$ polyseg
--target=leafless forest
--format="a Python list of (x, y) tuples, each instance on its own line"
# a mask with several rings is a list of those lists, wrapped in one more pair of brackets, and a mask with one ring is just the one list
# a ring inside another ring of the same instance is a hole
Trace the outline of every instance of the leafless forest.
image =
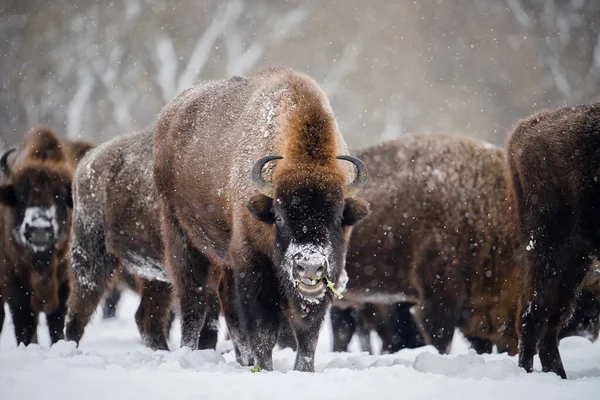
[(0, 148), (14, 143), (34, 125), (48, 125), (64, 136), (100, 142), (124, 132), (130, 132), (152, 124), (159, 109), (179, 92), (200, 80), (243, 75), (265, 65), (288, 65), (315, 78), (328, 94), (350, 146), (360, 147), (410, 132), (443, 131), (471, 134), (501, 145), (514, 121), (540, 109), (600, 100), (600, 1), (591, 0), (439, 0), (435, 1), (351, 0), (328, 1), (268, 0), (123, 0), (101, 1), (79, 0), (3, 0), (0, 4)]

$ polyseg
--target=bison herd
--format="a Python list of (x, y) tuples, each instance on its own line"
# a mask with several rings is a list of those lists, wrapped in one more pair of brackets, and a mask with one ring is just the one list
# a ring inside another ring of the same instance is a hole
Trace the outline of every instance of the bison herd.
[[(152, 349), (168, 350), (169, 329), (175, 313), (181, 318), (182, 345), (196, 350), (216, 347), (219, 314), (224, 316), (239, 364), (273, 370), (272, 352), (277, 344), (297, 350), (295, 370), (312, 371), (319, 332), (329, 310), (334, 336), (334, 351), (346, 351), (353, 334), (358, 333), (363, 350), (370, 351), (369, 332), (378, 332), (385, 352), (431, 344), (444, 354), (449, 351), (455, 329), (459, 329), (477, 352), (519, 353), (519, 365), (531, 373), (535, 353), (539, 354), (543, 370), (566, 378), (557, 341), (568, 334), (598, 338), (600, 306), (600, 206), (600, 105), (580, 106), (541, 112), (517, 123), (503, 150), (472, 138), (446, 134), (411, 135), (350, 154), (325, 94), (311, 78), (286, 68), (267, 68), (250, 77), (203, 82), (177, 95), (160, 113), (152, 126), (140, 132), (123, 135), (94, 148), (87, 143), (62, 140), (46, 128), (33, 129), (19, 145), (0, 156), (0, 301), (9, 305), (18, 344), (36, 343), (38, 313), (45, 312), (52, 344), (64, 338), (79, 343), (94, 312), (105, 298), (105, 316), (113, 315), (120, 288), (129, 287), (142, 297), (135, 318), (143, 342)], [(0, 330), (4, 319), (4, 306), (0, 308)]]

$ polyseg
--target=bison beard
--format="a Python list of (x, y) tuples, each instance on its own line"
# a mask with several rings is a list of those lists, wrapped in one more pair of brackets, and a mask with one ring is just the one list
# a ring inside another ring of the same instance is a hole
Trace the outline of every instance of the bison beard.
[(529, 372), (533, 371), (533, 359), (537, 347), (544, 372), (553, 372), (566, 379), (566, 375), (558, 349), (558, 337), (561, 327), (568, 323), (592, 263), (592, 259), (600, 257), (600, 212), (599, 208), (600, 188), (598, 181), (600, 174), (600, 103), (588, 106), (569, 107), (553, 111), (540, 112), (518, 123), (506, 143), (512, 193), (523, 261), (521, 271), (522, 279), (519, 330), (519, 365)]
[[(253, 364), (263, 369), (272, 370), (272, 354), (280, 324), (287, 321), (292, 327), (299, 348), (294, 369), (314, 372), (314, 353), (321, 324), (332, 296), (322, 283), (325, 278), (337, 283), (343, 266), (350, 227), (369, 213), (368, 203), (351, 198), (366, 181), (366, 169), (359, 159), (342, 155), (347, 151), (326, 96), (310, 78), (285, 68), (268, 68), (249, 78), (234, 77), (228, 80), (202, 83), (182, 93), (163, 109), (155, 127), (155, 156), (154, 175), (160, 205), (167, 266), (178, 296), (182, 315), (182, 345), (193, 346), (203, 325), (207, 306), (202, 294), (220, 277), (219, 295), (238, 361), (243, 365)], [(348, 168), (353, 163), (357, 169), (356, 178), (349, 184), (344, 183), (351, 175)], [(262, 176), (264, 166), (270, 176), (267, 180)]]
[[(26, 135), (19, 151), (11, 149), (0, 158), (3, 184), (0, 188), (0, 254), (0, 279), (4, 283), (0, 288), (0, 331), (4, 318), (4, 300), (8, 303), (13, 319), (17, 341), (26, 345), (36, 341), (37, 320), (40, 312), (46, 313), (51, 342), (54, 343), (63, 338), (64, 321), (67, 308), (66, 304), (69, 293), (68, 269), (69, 265), (67, 254), (72, 203), (71, 194), (71, 182), (73, 171), (79, 159), (92, 146), (82, 142), (61, 142), (52, 131), (42, 128), (36, 128)], [(11, 166), (8, 157), (14, 152), (15, 156)]]

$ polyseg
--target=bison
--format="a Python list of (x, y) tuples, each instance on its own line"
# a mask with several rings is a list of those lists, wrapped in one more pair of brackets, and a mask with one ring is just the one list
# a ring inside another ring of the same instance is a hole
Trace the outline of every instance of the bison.
[[(107, 290), (123, 284), (140, 294), (142, 300), (134, 318), (145, 345), (153, 349), (168, 350), (167, 338), (172, 315), (172, 288), (163, 265), (163, 246), (160, 229), (157, 199), (152, 174), (154, 160), (153, 153), (152, 131), (148, 129), (137, 133), (122, 135), (103, 144), (90, 153), (81, 163), (75, 174), (73, 199), (74, 205), (71, 251), (72, 263), (72, 293), (69, 302), (69, 319), (66, 330), (67, 339), (80, 342), (86, 326)], [(214, 291), (210, 303), (210, 323), (205, 326), (201, 336), (200, 348), (215, 348), (217, 340), (218, 300)]]
[(517, 350), (515, 326), (517, 273), (513, 260), (514, 247), (511, 220), (506, 201), (507, 187), (504, 175), (504, 151), (478, 140), (448, 134), (422, 134), (408, 136), (363, 150), (357, 154), (370, 168), (370, 178), (362, 197), (371, 204), (374, 213), (353, 230), (345, 267), (349, 278), (344, 299), (336, 302), (339, 307), (355, 307), (368, 302), (389, 304), (407, 302), (415, 304), (415, 317), (421, 330), (423, 341), (433, 345), (442, 353), (449, 351), (455, 328), (459, 326), (466, 335), (474, 338), (474, 346), (479, 352), (490, 351), (492, 342), (498, 345), (499, 350), (515, 354)]
[[(159, 199), (167, 266), (179, 300), (182, 316), (182, 346), (195, 347), (206, 313), (205, 295), (209, 286), (219, 279), (219, 296), (238, 362), (272, 371), (272, 353), (281, 322), (291, 323), (297, 343), (296, 370), (314, 371), (314, 355), (320, 327), (333, 295), (328, 288), (337, 285), (343, 267), (351, 227), (370, 213), (368, 203), (353, 197), (367, 181), (367, 167), (358, 159), (347, 154), (347, 149), (326, 96), (312, 79), (287, 68), (274, 67), (261, 70), (253, 76), (201, 83), (183, 92), (162, 110), (155, 125), (155, 152), (154, 177)], [(356, 167), (356, 176), (351, 175), (351, 165)]]
[[(72, 200), (71, 195), (71, 184), (73, 172), (79, 159), (92, 145), (82, 142), (62, 141), (48, 128), (36, 128), (26, 135), (18, 150), (10, 149), (0, 157), (0, 169), (4, 177), (0, 179), (0, 256), (0, 331), (4, 318), (4, 302), (8, 303), (13, 320), (17, 342), (27, 345), (38, 340), (36, 335), (39, 312), (46, 313), (51, 342), (54, 343), (63, 338), (64, 320), (67, 309), (66, 303), (69, 295), (69, 260), (67, 252), (71, 219)], [(9, 157), (14, 153), (13, 161), (9, 163)]]
[(600, 103), (540, 112), (518, 122), (506, 142), (508, 173), (518, 236), (521, 279), (519, 325), (519, 365), (529, 372), (533, 371), (533, 358), (537, 349), (544, 372), (554, 372), (566, 380), (566, 375), (558, 348), (558, 336), (561, 328), (568, 323), (583, 285), (600, 250), (600, 207), (598, 203), (600, 192)]

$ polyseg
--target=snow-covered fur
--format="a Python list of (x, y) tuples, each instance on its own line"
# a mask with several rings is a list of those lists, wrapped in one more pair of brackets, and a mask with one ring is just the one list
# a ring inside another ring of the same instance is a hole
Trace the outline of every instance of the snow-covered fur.
[(64, 323), (69, 286), (68, 277), (69, 261), (67, 252), (71, 219), (71, 183), (74, 170), (78, 160), (91, 147), (88, 143), (62, 141), (49, 129), (39, 127), (29, 132), (16, 150), (5, 157), (0, 178), (0, 331), (4, 321), (4, 302), (8, 303), (13, 319), (17, 341), (26, 345), (36, 341), (37, 320), (40, 312), (45, 312), (52, 344), (63, 338)]
[[(227, 80), (201, 83), (182, 93), (161, 111), (155, 130), (155, 180), (161, 206), (167, 265), (180, 299), (183, 322), (182, 344), (193, 342), (204, 319), (204, 305), (196, 299), (210, 281), (210, 264), (229, 267), (220, 286), (220, 299), (239, 362), (246, 365), (252, 363), (264, 369), (272, 370), (272, 353), (281, 319), (291, 321), (299, 345), (295, 368), (304, 371), (314, 371), (314, 353), (319, 330), (332, 295), (324, 284), (325, 276), (336, 284), (343, 268), (350, 227), (368, 214), (368, 205), (354, 198), (352, 164), (335, 158), (348, 152), (326, 96), (312, 79), (286, 68), (267, 68), (248, 78), (236, 77)], [(277, 155), (283, 158), (269, 164), (264, 174), (270, 183), (259, 192), (253, 178), (253, 168), (259, 159), (268, 155)], [(302, 278), (298, 265), (306, 265), (308, 270), (316, 269), (317, 280)]]
[[(153, 163), (152, 130), (123, 135), (103, 144), (84, 158), (76, 172), (74, 183), (74, 216), (71, 251), (73, 280), (67, 331), (67, 338), (79, 342), (92, 314), (96, 309), (105, 292), (115, 284), (114, 279), (125, 281), (141, 295), (141, 302), (135, 317), (141, 335), (146, 345), (154, 349), (167, 349), (168, 322), (171, 309), (171, 295), (172, 289), (163, 265), (163, 251), (156, 194), (152, 177)], [(201, 348), (215, 348), (217, 333), (211, 323), (203, 337)], [(211, 318), (218, 318), (216, 296), (213, 292)]]

